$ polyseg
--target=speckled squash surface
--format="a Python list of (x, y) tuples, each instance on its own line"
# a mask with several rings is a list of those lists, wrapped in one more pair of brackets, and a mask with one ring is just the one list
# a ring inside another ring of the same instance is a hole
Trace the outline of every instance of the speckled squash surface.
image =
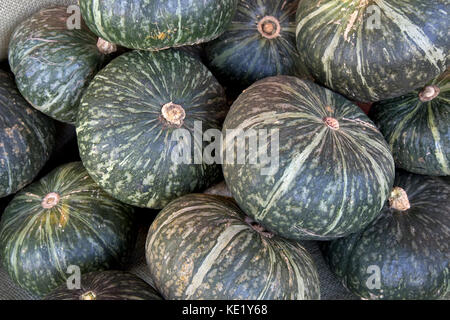
[(297, 47), (303, 63), (307, 66), (312, 76), (321, 83), (353, 100), (366, 102), (383, 100), (406, 94), (424, 85), (445, 71), (449, 61), (450, 41), (448, 35), (449, 25), (448, 12), (449, 8), (447, 0), (408, 1), (392, 0), (302, 0), (299, 5), (297, 13)]
[(153, 1), (137, 0), (133, 1), (125, 0), (80, 0), (81, 12), (89, 27), (95, 34), (113, 43), (134, 49), (148, 49), (153, 50), (207, 42), (217, 37), (224, 32), (231, 20), (235, 11), (238, 0), (157, 0)]
[[(115, 59), (95, 77), (82, 100), (77, 126), (78, 143), (82, 160), (93, 179), (105, 190), (121, 201), (137, 206), (159, 209), (178, 196), (208, 187), (220, 178), (220, 165), (197, 161), (193, 149), (202, 151), (207, 144), (196, 137), (194, 131), (197, 122), (200, 134), (209, 129), (220, 130), (227, 108), (223, 89), (209, 71), (198, 59), (182, 51), (170, 49), (156, 52), (136, 51), (127, 53)], [(174, 160), (174, 155), (180, 155), (179, 134), (187, 134), (191, 142), (185, 141), (192, 152), (187, 151), (184, 163)]]
[(447, 291), (450, 278), (449, 268), (450, 254), (450, 185), (442, 179), (412, 174), (404, 172), (398, 172), (394, 185), (404, 190), (403, 197), (398, 188), (394, 188), (390, 201), (383, 210), (379, 218), (361, 231), (343, 239), (333, 241), (324, 248), (325, 255), (332, 270), (340, 277), (347, 288), (354, 293), (365, 299), (436, 299), (444, 297)]
[(16, 192), (32, 181), (44, 165), (49, 158), (55, 143), (55, 129), (52, 120), (48, 118), (30, 106), (23, 98), (18, 91), (11, 76), (0, 69), (0, 198)]
[(196, 300), (209, 299), (215, 300), (248, 299), (256, 300), (271, 299), (277, 300), (286, 299), (320, 299), (318, 276), (314, 264), (309, 254), (298, 244), (284, 239), (270, 233), (244, 215), (235, 202), (228, 198), (213, 195), (197, 194), (190, 194), (174, 200), (160, 212), (150, 227), (146, 244), (146, 256), (151, 276), (157, 288), (166, 299), (192, 299)]
[(57, 120), (74, 124), (80, 99), (90, 81), (103, 64), (106, 53), (97, 47), (98, 38), (85, 26), (84, 22), (80, 20), (80, 28), (71, 29), (67, 26), (73, 26), (77, 21), (73, 16), (73, 12), (67, 12), (67, 7), (61, 6), (44, 9), (25, 20), (17, 27), (11, 37), (9, 48), (9, 61), (11, 69), (14, 74), (18, 88), (28, 102), (37, 109)]
[(426, 175), (450, 175), (450, 73), (448, 71), (424, 87), (401, 97), (375, 103), (371, 111), (370, 116), (377, 125), (390, 145), (397, 167), (401, 168), (414, 173)]
[(299, 0), (265, 0), (261, 1), (253, 0), (240, 0), (234, 17), (226, 32), (217, 39), (207, 44), (206, 49), (208, 65), (221, 81), (245, 87), (262, 78), (281, 74), (292, 75), (301, 75), (301, 70), (297, 65), (299, 58), (295, 43), (295, 16)]
[(40, 180), (30, 185), (15, 196), (3, 213), (0, 223), (0, 255), (3, 267), (15, 283), (38, 296), (45, 295), (65, 282), (73, 273), (67, 273), (69, 265), (78, 266), (81, 273), (114, 268), (121, 268), (128, 258), (129, 252), (133, 248), (135, 239), (133, 209), (117, 201), (100, 189), (90, 177), (80, 162), (73, 162), (57, 168)]
[(133, 274), (122, 271), (111, 270), (107, 271), (95, 272), (81, 275), (81, 285), (80, 289), (68, 289), (66, 284), (61, 286), (45, 297), (45, 300), (161, 300), (160, 296), (151, 286), (141, 279)]
[[(260, 80), (244, 91), (233, 104), (224, 123), (223, 130), (239, 129), (248, 133), (251, 128), (262, 138), (258, 130), (267, 130), (267, 150), (258, 150), (261, 154), (278, 153), (278, 164), (274, 160), (271, 165), (259, 156), (255, 164), (254, 150), (250, 159), (249, 144), (245, 143), (245, 159), (242, 164), (237, 163), (236, 149), (230, 153), (230, 148), (236, 145), (235, 134), (226, 134), (223, 147), (224, 159), (223, 171), (226, 183), (237, 202), (244, 212), (273, 232), (290, 239), (331, 239), (345, 236), (358, 231), (369, 223), (379, 214), (391, 189), (394, 177), (394, 162), (388, 146), (382, 135), (361, 109), (343, 97), (309, 81), (287, 76), (277, 76)], [(273, 151), (271, 139), (278, 134), (278, 151), (275, 137)], [(234, 154), (234, 161), (226, 154)]]

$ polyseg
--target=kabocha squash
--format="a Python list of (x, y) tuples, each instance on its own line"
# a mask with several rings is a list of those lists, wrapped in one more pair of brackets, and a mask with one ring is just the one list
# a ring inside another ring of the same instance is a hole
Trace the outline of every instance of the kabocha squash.
[(236, 9), (238, 0), (166, 0), (150, 1), (138, 0), (131, 2), (127, 0), (80, 0), (81, 12), (91, 30), (99, 36), (113, 43), (134, 49), (147, 49), (154, 50), (206, 42), (216, 38), (223, 33), (230, 22)]
[(363, 230), (348, 237), (336, 240), (324, 246), (324, 253), (331, 268), (342, 280), (345, 286), (352, 292), (365, 299), (435, 299), (444, 297), (448, 289), (449, 280), (450, 242), (450, 185), (439, 178), (417, 175), (404, 172), (398, 172), (395, 182), (395, 186), (389, 199), (389, 204), (385, 206), (379, 218), (372, 223)]
[(68, 266), (78, 266), (81, 273), (122, 267), (127, 260), (129, 251), (133, 248), (135, 239), (133, 209), (115, 200), (100, 189), (90, 177), (80, 162), (73, 162), (57, 168), (39, 181), (27, 187), (15, 196), (3, 213), (0, 223), (0, 255), (3, 266), (13, 281), (22, 287), (39, 296), (47, 294), (65, 282), (70, 275)]
[(298, 244), (284, 239), (272, 234), (244, 215), (234, 201), (224, 197), (201, 194), (190, 194), (174, 200), (160, 212), (150, 227), (146, 244), (146, 257), (152, 279), (163, 296), (168, 299), (292, 299), (320, 299), (318, 276), (314, 264), (309, 254)]
[[(281, 236), (291, 239), (331, 239), (345, 236), (361, 229), (377, 216), (389, 194), (394, 178), (394, 162), (388, 146), (381, 134), (371, 121), (358, 107), (339, 95), (308, 81), (288, 76), (277, 76), (260, 80), (244, 91), (233, 104), (224, 122), (223, 171), (227, 186), (243, 211), (265, 227)], [(253, 131), (257, 139), (263, 139), (258, 143), (269, 150), (252, 147), (246, 142), (245, 147), (238, 144), (240, 131), (248, 135)], [(269, 161), (264, 160), (263, 154), (270, 155)], [(264, 130), (269, 138), (263, 140)], [(242, 150), (239, 155), (236, 150)], [(245, 160), (239, 162), (240, 157)]]
[(448, 2), (444, 0), (414, 1), (382, 0), (326, 0), (318, 2), (314, 0), (302, 0), (299, 5), (297, 13), (297, 26), (296, 30), (297, 46), (302, 61), (307, 67), (314, 78), (331, 89), (357, 101), (377, 101), (397, 97), (423, 86), (444, 71), (448, 64), (448, 54), (450, 50), (448, 8)]
[(55, 143), (55, 129), (52, 120), (48, 118), (30, 106), (23, 98), (18, 91), (10, 74), (0, 70), (0, 198), (16, 192), (32, 181), (49, 158)]
[(390, 145), (394, 158), (397, 167), (401, 168), (414, 173), (428, 175), (450, 175), (450, 72), (447, 71), (422, 89), (414, 91), (406, 95), (374, 104), (369, 115), (377, 125)]
[(75, 121), (79, 102), (83, 93), (90, 81), (103, 64), (106, 56), (117, 49), (114, 46), (97, 37), (89, 31), (82, 20), (77, 27), (78, 21), (72, 17), (72, 13), (67, 13), (67, 7), (59, 6), (42, 10), (24, 21), (16, 28), (11, 38), (9, 46), (9, 61), (11, 69), (14, 74), (19, 91), (32, 106), (53, 118), (57, 120), (73, 124)]
[(81, 285), (80, 289), (68, 289), (66, 284), (61, 286), (45, 297), (45, 300), (161, 300), (159, 294), (148, 284), (137, 276), (127, 272), (112, 270), (114, 271), (105, 271), (88, 273), (81, 276)]
[[(78, 145), (83, 163), (94, 180), (105, 190), (121, 201), (137, 206), (159, 209), (178, 196), (208, 187), (220, 178), (220, 164), (208, 164), (192, 155), (194, 149), (202, 152), (206, 143), (195, 134), (194, 122), (198, 123), (199, 134), (209, 129), (220, 129), (227, 110), (225, 96), (222, 88), (206, 67), (196, 58), (182, 51), (171, 49), (157, 52), (139, 51), (129, 52), (115, 59), (95, 77), (82, 100), (77, 126)], [(174, 160), (174, 155), (179, 154), (180, 141), (178, 134), (187, 134), (185, 142), (188, 148), (181, 161)]]
[(260, 79), (280, 74), (295, 75), (302, 74), (297, 64), (299, 59), (295, 43), (295, 15), (299, 0), (265, 0), (261, 1), (253, 0), (239, 0), (237, 11), (230, 25), (225, 33), (217, 39), (207, 44), (206, 49), (209, 67), (217, 75), (220, 80), (245, 87)]

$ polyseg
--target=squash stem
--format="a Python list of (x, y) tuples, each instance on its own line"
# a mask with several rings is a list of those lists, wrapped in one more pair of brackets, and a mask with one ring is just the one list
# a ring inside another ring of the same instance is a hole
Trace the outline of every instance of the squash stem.
[(405, 211), (409, 209), (410, 209), (410, 203), (407, 194), (405, 190), (399, 187), (394, 187), (390, 195), (389, 200), (389, 204), (391, 208), (400, 211)]
[(186, 115), (185, 111), (181, 105), (176, 104), (172, 102), (171, 102), (164, 104), (161, 110), (161, 113), (164, 120), (170, 125), (178, 128), (182, 126), (184, 120)]
[(279, 36), (281, 31), (281, 26), (277, 18), (276, 18), (272, 16), (265, 16), (258, 22), (257, 27), (258, 30), (262, 36), (268, 39), (273, 39)]
[(431, 86), (426, 86), (419, 94), (419, 99), (423, 102), (427, 102), (432, 100), (438, 96), (440, 92), (440, 88), (435, 85), (429, 85)]
[(58, 194), (59, 193), (51, 192), (44, 197), (41, 203), (41, 204), (44, 209), (50, 209), (54, 207), (58, 204), (60, 199), (60, 195)]
[(101, 38), (98, 38), (97, 45), (98, 50), (103, 54), (106, 55), (113, 53), (117, 51), (117, 47), (116, 45), (105, 40)]

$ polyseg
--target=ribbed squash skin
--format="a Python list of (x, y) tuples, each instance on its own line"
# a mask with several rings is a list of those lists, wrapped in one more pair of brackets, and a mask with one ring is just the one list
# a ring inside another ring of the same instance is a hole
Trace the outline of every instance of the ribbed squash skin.
[(450, 72), (446, 72), (429, 84), (440, 88), (439, 95), (430, 101), (422, 102), (419, 96), (423, 89), (417, 90), (401, 97), (379, 102), (372, 107), (370, 115), (381, 131), (390, 145), (397, 167), (401, 168), (414, 173), (426, 175), (450, 175)]
[(18, 91), (10, 74), (0, 70), (0, 198), (16, 192), (32, 181), (49, 158), (55, 143), (55, 129), (52, 120), (48, 118), (30, 106), (23, 98)]
[(132, 1), (126, 0), (80, 0), (81, 12), (89, 27), (95, 34), (113, 43), (119, 44), (125, 47), (135, 49), (148, 49), (152, 50), (200, 43), (210, 41), (223, 33), (231, 20), (236, 9), (237, 0), (158, 0), (152, 1), (136, 0)]
[(253, 299), (320, 299), (318, 276), (314, 264), (309, 254), (298, 244), (276, 236), (269, 238), (254, 230), (245, 220), (245, 216), (233, 200), (224, 197), (201, 194), (189, 194), (173, 201), (161, 211), (150, 227), (146, 244), (146, 255), (150, 273), (157, 288), (166, 299), (192, 299), (196, 300), (211, 299)]
[(421, 87), (445, 71), (448, 64), (448, 54), (450, 50), (448, 8), (448, 0), (411, 1), (391, 0), (325, 0), (319, 2), (315, 0), (302, 0), (299, 5), (297, 13), (297, 48), (302, 59), (314, 78), (331, 89), (357, 101), (377, 101), (400, 96)]
[[(180, 51), (171, 49), (157, 52), (136, 51), (127, 53), (115, 59), (95, 77), (82, 100), (77, 126), (78, 143), (82, 160), (93, 179), (105, 190), (121, 201), (138, 206), (159, 209), (178, 196), (208, 187), (220, 177), (220, 165), (195, 164), (192, 157), (192, 164), (178, 164), (172, 160), (174, 149), (179, 143), (172, 140), (175, 128), (168, 125), (162, 118), (162, 107), (169, 102), (181, 105), (187, 114), (181, 128), (189, 131), (194, 145), (194, 121), (201, 121), (203, 131), (213, 128), (220, 130), (227, 108), (223, 89), (205, 66), (198, 59)], [(195, 140), (195, 145), (200, 148), (202, 143)]]
[[(217, 39), (207, 44), (206, 49), (209, 66), (219, 79), (234, 85), (247, 86), (258, 80), (267, 77), (281, 74), (296, 75), (301, 73), (297, 65), (299, 58), (295, 44), (295, 15), (299, 0), (265, 0), (261, 1), (253, 0), (240, 0), (234, 17), (226, 32)], [(258, 29), (258, 23), (266, 16), (275, 17), (280, 25), (279, 35), (274, 38), (266, 38)]]
[(102, 65), (105, 57), (97, 48), (97, 38), (82, 22), (81, 29), (68, 30), (66, 20), (72, 14), (67, 12), (67, 8), (62, 6), (42, 10), (24, 21), (17, 27), (12, 35), (9, 46), (9, 62), (12, 71), (15, 75), (17, 86), (22, 94), (32, 106), (53, 118), (57, 120), (73, 124), (76, 119), (77, 110), (82, 95), (90, 81)]
[(68, 289), (66, 283), (45, 297), (45, 300), (162, 300), (157, 292), (147, 283), (138, 277), (130, 273), (121, 271), (111, 270), (110, 271), (92, 272), (81, 276), (81, 289)]
[[(233, 104), (224, 122), (223, 133), (230, 129), (240, 129), (244, 131), (266, 129), (270, 137), (274, 128), (279, 131), (279, 166), (275, 166), (268, 174), (262, 174), (261, 169), (270, 167), (259, 159), (257, 164), (251, 164), (249, 158), (249, 143), (245, 147), (245, 164), (240, 164), (224, 159), (223, 172), (227, 185), (237, 202), (244, 212), (273, 232), (290, 239), (331, 239), (345, 236), (359, 230), (373, 220), (381, 210), (391, 189), (394, 177), (394, 162), (388, 146), (381, 134), (368, 117), (355, 105), (343, 97), (313, 83), (288, 76), (277, 76), (260, 80), (244, 91)], [(333, 131), (323, 120), (327, 117), (335, 118), (339, 124), (339, 129)], [(226, 135), (223, 148), (225, 156), (232, 141), (233, 135)]]
[[(69, 265), (79, 266), (82, 273), (120, 267), (127, 261), (129, 251), (133, 248), (135, 239), (133, 209), (115, 200), (100, 189), (90, 177), (79, 161), (60, 166), (43, 178), (29, 186), (16, 195), (5, 210), (0, 220), (0, 255), (4, 269), (18, 285), (39, 296), (45, 295), (66, 281), (70, 274), (66, 273)], [(43, 200), (52, 191), (60, 195), (59, 201), (53, 208), (43, 208)]]
[[(435, 299), (444, 297), (448, 288), (449, 278), (450, 244), (450, 185), (439, 178), (416, 175), (400, 171), (397, 175), (394, 185), (403, 188), (407, 193), (411, 208), (406, 211), (400, 211), (393, 209), (386, 205), (378, 219), (361, 231), (346, 238), (335, 240), (325, 247), (325, 255), (333, 271), (340, 277), (347, 288), (354, 293), (365, 299)], [(380, 271), (380, 288), (369, 289), (366, 283), (371, 275), (367, 270), (369, 266), (378, 266)]]

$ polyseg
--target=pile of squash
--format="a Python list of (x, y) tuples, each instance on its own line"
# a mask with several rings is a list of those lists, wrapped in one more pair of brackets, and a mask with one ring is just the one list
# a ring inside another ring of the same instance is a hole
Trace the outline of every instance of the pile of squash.
[[(327, 263), (348, 290), (364, 299), (444, 299), (450, 282), (450, 87), (447, 3), (443, 0), (405, 2), (354, 0), (339, 1), (289, 0), (168, 0), (164, 1), (80, 0), (78, 5), (45, 7), (16, 25), (8, 43), (8, 68), (0, 72), (0, 196), (10, 200), (0, 219), (0, 262), (13, 281), (39, 298), (55, 299), (320, 299), (320, 281), (315, 264), (303, 241), (318, 241)], [(124, 270), (136, 243), (137, 215), (147, 213), (138, 208), (160, 210), (148, 231), (145, 250), (151, 285)], [(39, 176), (52, 154), (57, 136), (55, 125), (62, 122), (76, 129), (78, 161), (62, 164)], [(68, 269), (75, 267), (81, 271), (82, 288), (68, 288)], [(205, 190), (224, 180), (218, 192)]]

